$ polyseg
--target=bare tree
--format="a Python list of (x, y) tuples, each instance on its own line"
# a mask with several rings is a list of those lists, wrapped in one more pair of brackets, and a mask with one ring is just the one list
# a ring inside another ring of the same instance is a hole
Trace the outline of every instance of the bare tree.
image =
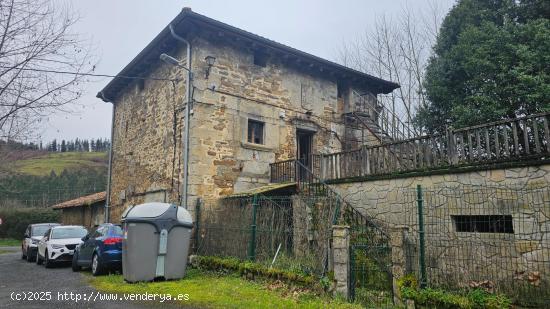
[(344, 43), (338, 52), (338, 61), (345, 65), (381, 78), (397, 82), (402, 86), (388, 95), (379, 97), (380, 103), (389, 110), (392, 117), (394, 127), (398, 121), (405, 123), (408, 129), (418, 134), (412, 125), (415, 113), (418, 107), (426, 102), (425, 92), (423, 86), (424, 71), (431, 53), (431, 48), (434, 44), (444, 13), (443, 6), (438, 1), (432, 1), (428, 3), (429, 10), (424, 11), (414, 10), (407, 6), (403, 7), (400, 13), (395, 17), (381, 16), (375, 20), (374, 26), (354, 41)]
[(77, 74), (62, 74), (58, 72), (90, 73), (93, 69), (89, 45), (71, 30), (79, 17), (67, 6), (56, 5), (50, 0), (0, 0), (0, 139), (25, 139), (35, 132), (41, 120), (50, 113), (67, 110), (67, 105), (80, 97), (82, 93), (80, 85), (85, 77)]

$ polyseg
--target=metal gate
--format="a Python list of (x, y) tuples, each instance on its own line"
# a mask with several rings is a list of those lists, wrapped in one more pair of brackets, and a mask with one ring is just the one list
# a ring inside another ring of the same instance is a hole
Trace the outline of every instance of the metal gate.
[(358, 231), (354, 230), (351, 231), (350, 262), (350, 269), (351, 273), (350, 280), (350, 285), (351, 299), (356, 302), (368, 308), (393, 308), (393, 302), (391, 249), (388, 235), (377, 229), (371, 229), (368, 231), (362, 229)]

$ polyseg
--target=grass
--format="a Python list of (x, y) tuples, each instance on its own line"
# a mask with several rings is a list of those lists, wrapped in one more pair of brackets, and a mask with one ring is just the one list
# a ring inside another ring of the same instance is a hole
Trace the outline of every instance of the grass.
[(3, 254), (9, 253), (13, 253), (13, 251), (5, 250), (1, 250), (0, 248), (0, 255)]
[(46, 176), (50, 174), (52, 170), (58, 175), (65, 169), (94, 168), (98, 168), (105, 167), (107, 163), (107, 153), (97, 152), (66, 152), (62, 153), (50, 153), (43, 156), (20, 160), (16, 161), (13, 169), (15, 172), (25, 174), (37, 176)]
[(18, 246), (21, 244), (21, 240), (14, 239), (8, 238), (0, 238), (0, 247), (7, 247), (14, 246)]
[(161, 282), (154, 282), (130, 284), (124, 282), (122, 275), (112, 275), (100, 277), (90, 277), (90, 283), (97, 289), (103, 292), (116, 293), (160, 293), (171, 294), (173, 298), (180, 294), (188, 294), (190, 298), (186, 301), (181, 301), (180, 304), (193, 307), (220, 308), (362, 308), (357, 305), (338, 300), (331, 299), (325, 296), (319, 296), (314, 293), (303, 288), (292, 287), (279, 281), (253, 281), (247, 280), (235, 274), (225, 274), (189, 268), (185, 278), (181, 280)]

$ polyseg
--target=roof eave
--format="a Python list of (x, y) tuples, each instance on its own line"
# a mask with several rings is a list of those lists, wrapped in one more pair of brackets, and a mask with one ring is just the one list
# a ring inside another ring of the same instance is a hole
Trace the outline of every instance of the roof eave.
[(140, 65), (151, 52), (156, 49), (167, 38), (172, 39), (170, 32), (169, 25), (173, 25), (177, 29), (179, 24), (187, 18), (193, 18), (197, 20), (233, 33), (240, 36), (257, 42), (270, 48), (274, 49), (316, 62), (324, 66), (328, 66), (332, 69), (346, 73), (355, 75), (363, 79), (367, 82), (375, 84), (377, 89), (382, 93), (387, 94), (400, 87), (399, 84), (376, 77), (344, 66), (302, 51), (268, 39), (202, 15), (195, 13), (188, 8), (184, 8), (181, 13), (176, 16), (152, 41), (117, 74), (117, 77), (113, 78), (96, 96), (105, 102), (112, 102), (115, 98), (109, 95), (122, 77), (119, 76), (128, 76), (135, 67)]

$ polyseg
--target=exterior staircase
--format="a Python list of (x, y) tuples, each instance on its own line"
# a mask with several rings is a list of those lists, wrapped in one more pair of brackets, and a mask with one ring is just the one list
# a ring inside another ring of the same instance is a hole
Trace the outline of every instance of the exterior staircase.
[(416, 137), (418, 134), (412, 125), (404, 123), (394, 112), (379, 102), (375, 96), (369, 93), (361, 95), (354, 91), (350, 94), (349, 103), (343, 116), (346, 131), (344, 146), (345, 150), (357, 149), (364, 145), (369, 145), (384, 144)]

